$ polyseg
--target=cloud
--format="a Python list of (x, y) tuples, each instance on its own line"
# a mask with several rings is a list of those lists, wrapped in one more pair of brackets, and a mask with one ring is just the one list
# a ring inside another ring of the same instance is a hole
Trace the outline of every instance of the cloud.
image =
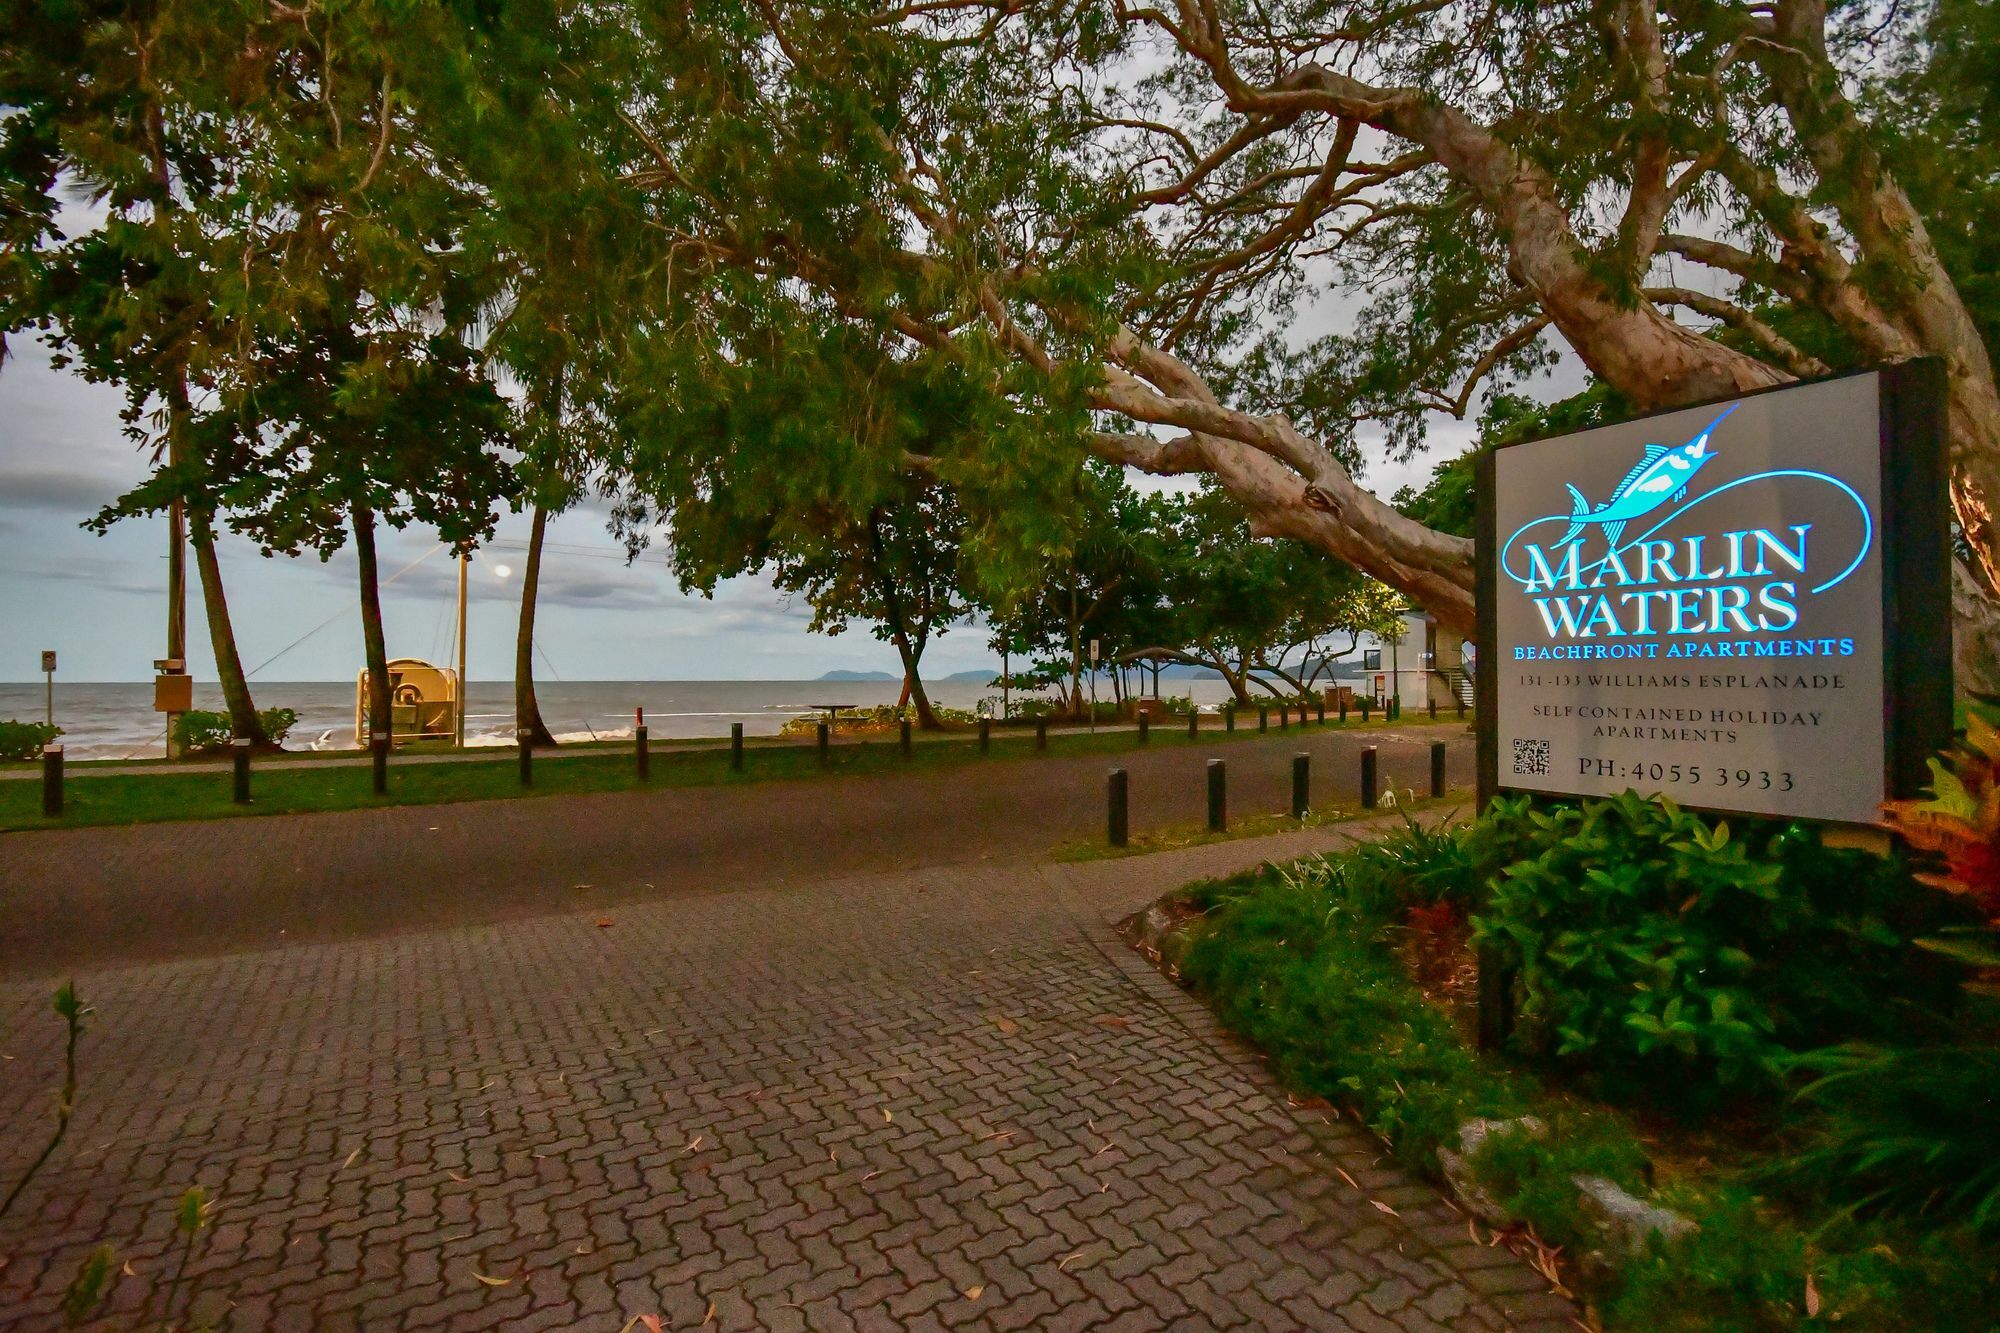
[(71, 471), (50, 467), (0, 468), (0, 510), (33, 509), (72, 513), (80, 523), (123, 494), (123, 487), (99, 473)]

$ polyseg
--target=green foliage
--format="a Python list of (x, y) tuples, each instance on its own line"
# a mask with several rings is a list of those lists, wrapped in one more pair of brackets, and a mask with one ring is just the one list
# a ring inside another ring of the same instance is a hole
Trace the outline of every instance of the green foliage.
[(1794, 1069), (1819, 1076), (1798, 1093), (1801, 1104), (1815, 1113), (1800, 1151), (1783, 1166), (1788, 1181), (1807, 1184), (1846, 1204), (1967, 1224), (1991, 1240), (2000, 1237), (2000, 1125), (2000, 1052), (1991, 1045), (1930, 1046), (1906, 1049), (1854, 1044), (1813, 1052), (1795, 1061)]
[(0, 760), (32, 760), (40, 757), (41, 751), (57, 737), (64, 734), (62, 727), (49, 724), (9, 720), (0, 722)]
[(1689, 1111), (1709, 1110), (1730, 1097), (1774, 1086), (1784, 1054), (1839, 1037), (1881, 1032), (1916, 1022), (1952, 1003), (1952, 977), (1908, 945), (1939, 897), (1917, 884), (1899, 864), (1858, 852), (1827, 849), (1806, 829), (1758, 826), (1743, 838), (1671, 804), (1628, 794), (1609, 800), (1538, 810), (1525, 799), (1502, 803), (1468, 833), (1468, 849), (1492, 895), (1475, 920), (1475, 937), (1515, 971), (1520, 1019), (1516, 1047), (1594, 1081), (1613, 1096), (1642, 1096)]
[(1281, 1077), (1295, 1086), (1360, 1107), (1372, 1129), (1388, 1138), (1399, 1161), (1434, 1170), (1436, 1148), (1455, 1141), (1458, 1124), (1471, 1117), (1512, 1117), (1528, 1108), (1533, 1084), (1485, 1065), (1463, 1043), (1446, 1015), (1427, 1004), (1382, 940), (1393, 927), (1388, 912), (1406, 889), (1397, 860), (1360, 854), (1303, 862), (1288, 872), (1268, 868), (1251, 877), (1193, 888), (1192, 899), (1210, 908), (1210, 918), (1181, 963), (1182, 977), (1209, 997), (1222, 1021), (1269, 1053)]
[[(172, 739), (183, 754), (213, 754), (227, 752), (233, 737), (232, 722), (228, 714), (199, 710), (191, 710), (179, 715), (175, 721)], [(273, 744), (281, 743), (297, 720), (296, 710), (275, 707), (260, 710), (258, 715), (266, 738)]]
[(108, 1243), (97, 1246), (86, 1256), (65, 1292), (61, 1307), (65, 1322), (72, 1326), (84, 1323), (94, 1314), (109, 1292), (118, 1262), (117, 1251)]

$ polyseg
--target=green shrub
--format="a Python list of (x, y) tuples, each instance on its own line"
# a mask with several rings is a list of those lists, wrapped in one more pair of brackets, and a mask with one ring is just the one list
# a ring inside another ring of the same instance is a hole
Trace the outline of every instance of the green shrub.
[[(172, 737), (183, 754), (211, 754), (227, 750), (233, 737), (233, 725), (229, 714), (197, 710), (191, 710), (177, 716)], [(288, 708), (268, 708), (260, 711), (258, 715), (267, 739), (274, 744), (282, 741), (296, 722), (296, 711)]]
[(1798, 1093), (1800, 1102), (1815, 1113), (1802, 1148), (1781, 1166), (1779, 1177), (1859, 1208), (1942, 1218), (2000, 1238), (2000, 1068), (2000, 1051), (1989, 1045), (1894, 1049), (1857, 1044), (1817, 1051), (1796, 1061), (1797, 1068), (1820, 1076)]
[(10, 720), (0, 722), (0, 760), (32, 760), (40, 756), (41, 750), (64, 732), (60, 726)]
[(1863, 852), (1825, 848), (1810, 830), (1762, 824), (1744, 838), (1673, 805), (1628, 794), (1609, 800), (1538, 810), (1524, 800), (1501, 803), (1466, 835), (1466, 849), (1491, 895), (1474, 922), (1475, 940), (1491, 946), (1516, 975), (1517, 1048), (1597, 1081), (1603, 1091), (1704, 1111), (1739, 1094), (1775, 1085), (1785, 1055), (1829, 1040), (1918, 1023), (1954, 1002), (1949, 967), (1909, 946), (1914, 933), (1941, 910), (1941, 896), (1917, 883), (1901, 865)]

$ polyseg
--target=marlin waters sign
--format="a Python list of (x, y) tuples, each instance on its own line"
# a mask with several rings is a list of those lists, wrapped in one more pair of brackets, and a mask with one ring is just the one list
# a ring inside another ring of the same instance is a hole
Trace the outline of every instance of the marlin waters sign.
[(1575, 795), (1657, 792), (1694, 807), (1846, 822), (1874, 822), (1881, 801), (1922, 784), (1924, 755), (1947, 739), (1950, 721), (1949, 607), (1941, 376), (1922, 363), (1792, 386), (1496, 451), (1482, 460), (1480, 549), (1482, 772), (1486, 787)]

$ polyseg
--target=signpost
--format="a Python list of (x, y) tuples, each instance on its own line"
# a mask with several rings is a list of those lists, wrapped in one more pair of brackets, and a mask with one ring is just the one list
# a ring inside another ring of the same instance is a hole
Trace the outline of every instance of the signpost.
[[(1635, 790), (1697, 809), (1872, 826), (1885, 799), (1915, 795), (1927, 780), (1926, 759), (1950, 740), (1952, 707), (1944, 373), (1938, 362), (1923, 362), (1801, 383), (1485, 453), (1477, 459), (1477, 698), (1480, 805), (1502, 791), (1590, 797)], [(1511, 982), (1482, 949), (1479, 994), (1481, 1046), (1498, 1045), (1511, 1023)]]
[(1949, 740), (1952, 702), (1943, 372), (1934, 363), (1922, 362), (1790, 386), (1495, 451), (1479, 459), (1479, 688), (1481, 797), (1505, 790), (1573, 796), (1656, 793), (1698, 809), (1872, 825), (1885, 798), (1915, 794), (1926, 779), (1925, 758)]
[(1089, 732), (1094, 735), (1096, 712), (1095, 677), (1098, 671), (1101, 645), (1099, 639), (1093, 638), (1089, 643), (1089, 652), (1091, 665), (1090, 680), (1090, 709)]
[(55, 650), (43, 650), (41, 654), (41, 668), (45, 674), (45, 723), (53, 727), (53, 675), (57, 668), (57, 654)]

